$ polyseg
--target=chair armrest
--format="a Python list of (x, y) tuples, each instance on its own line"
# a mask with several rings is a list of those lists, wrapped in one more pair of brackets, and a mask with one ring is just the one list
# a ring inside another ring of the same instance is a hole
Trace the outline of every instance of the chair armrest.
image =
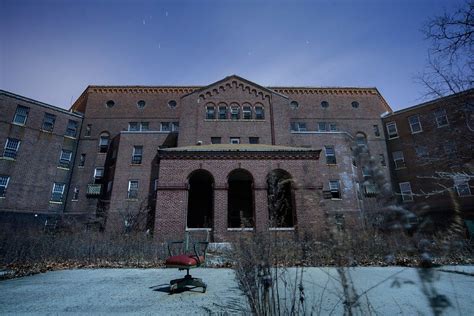
[(172, 247), (171, 246), (175, 244), (182, 244), (185, 242), (183, 241), (170, 241), (172, 242), (168, 242), (167, 245), (168, 250), (170, 258), (172, 255), (173, 257), (172, 249), (171, 249)]
[(197, 245), (204, 245), (204, 249), (200, 251), (203, 251), (204, 263), (206, 260), (206, 253), (209, 243), (210, 242), (195, 242), (194, 245), (194, 251), (199, 265), (203, 263), (203, 262), (200, 261), (199, 251), (197, 249)]

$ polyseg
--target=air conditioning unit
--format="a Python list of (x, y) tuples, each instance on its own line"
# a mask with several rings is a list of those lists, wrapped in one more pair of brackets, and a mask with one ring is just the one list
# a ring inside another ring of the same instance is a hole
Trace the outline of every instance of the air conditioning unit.
[(201, 141), (197, 141), (196, 145), (200, 146), (200, 144), (201, 146), (203, 142)]

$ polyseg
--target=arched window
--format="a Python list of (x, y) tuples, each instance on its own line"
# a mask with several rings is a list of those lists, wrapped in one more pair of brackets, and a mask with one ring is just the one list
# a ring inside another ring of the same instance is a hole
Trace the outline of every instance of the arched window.
[(195, 170), (189, 177), (188, 198), (187, 221), (187, 228), (211, 228), (213, 219), (214, 191), (213, 193), (214, 180), (211, 174), (205, 170)]
[(109, 133), (105, 132), (103, 132), (100, 134), (99, 143), (99, 152), (102, 153), (106, 153), (108, 149), (109, 145), (109, 141), (110, 137)]
[(242, 113), (243, 119), (247, 119), (248, 120), (252, 119), (252, 108), (250, 104), (248, 103), (244, 103), (242, 107)]
[(255, 119), (259, 120), (263, 120), (264, 118), (264, 108), (262, 104), (258, 103), (255, 106)]
[(280, 169), (277, 169), (270, 172), (267, 176), (267, 191), (269, 218), (271, 227), (293, 227), (295, 222), (294, 200), (292, 186), (292, 178), (290, 174), (284, 170)]
[(364, 133), (360, 132), (359, 131), (356, 135), (356, 142), (358, 146), (365, 146), (367, 145), (367, 141), (366, 136)]
[(235, 169), (228, 175), (228, 227), (232, 228), (254, 227), (254, 206), (253, 183), (253, 177), (247, 170), (241, 169)]
[(230, 107), (231, 117), (232, 120), (236, 120), (240, 119), (240, 108), (239, 104), (235, 103), (231, 103)]
[(210, 103), (209, 102), (206, 106), (206, 119), (215, 119), (215, 108), (214, 104)]
[(225, 103), (219, 103), (218, 108), (218, 117), (220, 120), (224, 120), (228, 119), (227, 106)]

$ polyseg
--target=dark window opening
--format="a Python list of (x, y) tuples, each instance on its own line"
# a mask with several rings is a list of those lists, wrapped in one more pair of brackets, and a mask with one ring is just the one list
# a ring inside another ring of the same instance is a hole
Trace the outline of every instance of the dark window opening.
[(188, 206), (187, 215), (187, 228), (212, 228), (213, 212), (213, 206), (214, 194), (213, 190), (214, 182), (212, 175), (208, 172), (203, 170), (194, 171), (189, 178)]
[(294, 210), (292, 186), (292, 179), (290, 174), (283, 170), (279, 169), (271, 171), (267, 176), (267, 193), (269, 213), (270, 225), (273, 227), (293, 227), (295, 222), (294, 217)]
[(231, 172), (228, 179), (228, 227), (230, 228), (253, 227), (254, 223), (253, 180), (252, 175), (247, 171), (242, 169), (238, 169)]
[(249, 137), (249, 143), (252, 144), (259, 144), (259, 137)]
[(221, 144), (221, 137), (211, 137), (211, 143), (214, 144)]

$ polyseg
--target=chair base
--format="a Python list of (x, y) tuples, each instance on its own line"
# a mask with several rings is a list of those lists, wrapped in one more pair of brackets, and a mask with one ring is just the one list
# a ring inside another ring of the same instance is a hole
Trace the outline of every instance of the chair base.
[(207, 285), (199, 278), (193, 278), (191, 275), (187, 274), (184, 278), (172, 280), (170, 283), (170, 293), (173, 293), (179, 290), (182, 290), (187, 289), (187, 286), (199, 287), (203, 288), (202, 292), (205, 293), (206, 291)]

